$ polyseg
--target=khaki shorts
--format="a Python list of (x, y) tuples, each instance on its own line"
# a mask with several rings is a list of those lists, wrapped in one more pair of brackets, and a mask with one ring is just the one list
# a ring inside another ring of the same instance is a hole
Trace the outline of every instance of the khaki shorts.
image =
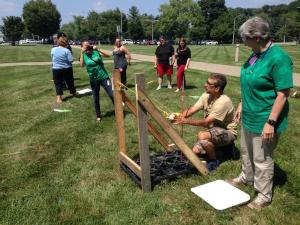
[(236, 140), (236, 136), (229, 131), (223, 128), (218, 127), (214, 127), (210, 129), (209, 130), (209, 131), (211, 135), (212, 139), (212, 143), (217, 147), (219, 147), (226, 146), (231, 144)]

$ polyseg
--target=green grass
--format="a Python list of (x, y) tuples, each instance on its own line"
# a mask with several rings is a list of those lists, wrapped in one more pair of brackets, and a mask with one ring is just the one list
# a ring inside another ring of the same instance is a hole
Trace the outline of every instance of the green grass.
[[(244, 61), (249, 57), (250, 51), (248, 48), (243, 45), (240, 45), (240, 63), (234, 63), (235, 51), (235, 47), (231, 45), (206, 46), (200, 45), (192, 46), (190, 46), (192, 53), (192, 60), (197, 61), (229, 65), (241, 66)], [(15, 62), (44, 62), (51, 61), (50, 55), (51, 47), (53, 46), (47, 45), (38, 45), (36, 46), (0, 46), (0, 52), (5, 54), (0, 54), (0, 63)], [(295, 46), (283, 45), (282, 47), (289, 53), (292, 58), (294, 62), (294, 72), (300, 72), (300, 45)], [(155, 50), (156, 46), (129, 45), (127, 46), (132, 53), (142, 54), (149, 55), (154, 55)], [(79, 48), (74, 48), (73, 46), (74, 58), (76, 60), (78, 60), (80, 51)], [(106, 45), (101, 46), (101, 48), (108, 50), (112, 50), (114, 46)]]
[[(262, 225), (277, 224), (299, 224), (300, 196), (300, 154), (297, 148), (300, 144), (299, 118), (300, 104), (299, 99), (290, 99), (290, 119), (288, 131), (283, 134), (275, 152), (276, 170), (273, 204), (259, 213), (251, 210), (244, 206), (236, 207), (223, 211), (215, 210), (191, 192), (190, 188), (218, 179), (234, 178), (240, 172), (241, 160), (223, 162), (216, 172), (205, 178), (199, 174), (182, 177), (176, 180), (163, 182), (155, 187), (153, 192), (144, 194), (125, 173), (119, 169), (115, 119), (112, 113), (113, 107), (109, 99), (101, 88), (101, 108), (105, 116), (102, 123), (96, 123), (91, 96), (70, 99), (58, 107), (55, 103), (55, 93), (48, 66), (28, 67), (0, 68), (0, 224), (142, 224), (258, 224)], [(164, 87), (160, 92), (154, 91), (157, 82), (147, 84), (147, 93), (153, 100), (169, 110), (176, 112), (180, 111), (180, 96)], [(209, 74), (190, 70), (187, 75), (188, 88), (185, 96), (199, 95), (204, 91), (203, 84)], [(136, 155), (138, 146), (136, 123), (131, 113), (125, 113), (127, 147), (131, 156)], [(134, 73), (145, 72), (147, 81), (156, 80), (155, 72), (150, 63), (134, 63), (128, 69), (129, 83), (133, 85)], [(229, 77), (226, 92), (233, 99), (235, 106), (240, 99), (239, 78)], [(85, 70), (75, 65), (74, 70), (78, 89), (90, 86)], [(190, 146), (194, 143), (197, 129), (184, 126), (184, 138)], [(162, 149), (153, 139), (149, 137), (151, 151)], [(73, 110), (68, 113), (57, 113), (52, 110), (59, 107)], [(242, 190), (254, 197), (253, 187), (243, 186)], [(195, 99), (185, 97), (185, 106), (193, 104)], [(112, 71), (112, 64), (106, 64), (107, 70)], [(134, 97), (133, 93), (129, 91), (129, 96)]]

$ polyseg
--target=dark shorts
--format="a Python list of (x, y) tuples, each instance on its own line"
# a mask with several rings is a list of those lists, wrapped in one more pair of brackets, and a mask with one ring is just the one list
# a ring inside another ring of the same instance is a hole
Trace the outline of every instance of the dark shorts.
[(214, 127), (210, 129), (209, 130), (209, 131), (211, 135), (212, 139), (212, 143), (217, 147), (219, 147), (226, 146), (231, 144), (236, 140), (236, 136), (234, 134), (227, 130), (223, 128), (218, 127)]
[(173, 66), (171, 66), (167, 64), (157, 64), (157, 73), (159, 77), (161, 77), (165, 74), (168, 74), (166, 75), (171, 76), (173, 73)]

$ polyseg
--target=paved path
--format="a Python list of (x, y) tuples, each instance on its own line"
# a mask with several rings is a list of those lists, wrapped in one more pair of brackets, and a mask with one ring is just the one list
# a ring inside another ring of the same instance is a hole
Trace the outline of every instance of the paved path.
[[(239, 77), (240, 73), (240, 67), (238, 66), (234, 66), (217, 64), (200, 62), (195, 61), (191, 61), (190, 66), (191, 69), (199, 70), (209, 72), (220, 73), (231, 76)], [(5, 67), (22, 66), (43, 65), (51, 65), (51, 62), (21, 62), (19, 63), (4, 63), (0, 64), (0, 67)], [(139, 54), (132, 54), (132, 57), (133, 61), (153, 62), (154, 58), (154, 56), (145, 55)], [(299, 86), (300, 86), (300, 73), (294, 73), (293, 75), (294, 85)], [(111, 60), (105, 60), (105, 62), (110, 63), (114, 62)], [(111, 51), (104, 51), (110, 55)], [(76, 61), (72, 64), (80, 64), (78, 63), (80, 62)]]

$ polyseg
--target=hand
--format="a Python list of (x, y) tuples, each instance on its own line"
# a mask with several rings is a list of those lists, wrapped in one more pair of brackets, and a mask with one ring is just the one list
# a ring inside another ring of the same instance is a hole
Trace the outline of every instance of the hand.
[(185, 66), (184, 71), (188, 70), (188, 67), (186, 67)]
[(268, 141), (269, 141), (269, 142), (273, 140), (275, 132), (275, 128), (269, 124), (267, 123), (266, 123), (263, 129), (261, 136), (262, 136), (263, 140)]
[(184, 117), (181, 115), (177, 117), (174, 119), (174, 124), (178, 125), (179, 124), (185, 124), (188, 119)]
[(234, 122), (239, 123), (241, 118), (241, 111), (239, 110), (238, 109), (235, 113), (233, 120)]
[(98, 50), (97, 46), (95, 45), (93, 45), (93, 50), (99, 51), (101, 50)]
[(157, 64), (154, 64), (154, 68), (157, 68)]

